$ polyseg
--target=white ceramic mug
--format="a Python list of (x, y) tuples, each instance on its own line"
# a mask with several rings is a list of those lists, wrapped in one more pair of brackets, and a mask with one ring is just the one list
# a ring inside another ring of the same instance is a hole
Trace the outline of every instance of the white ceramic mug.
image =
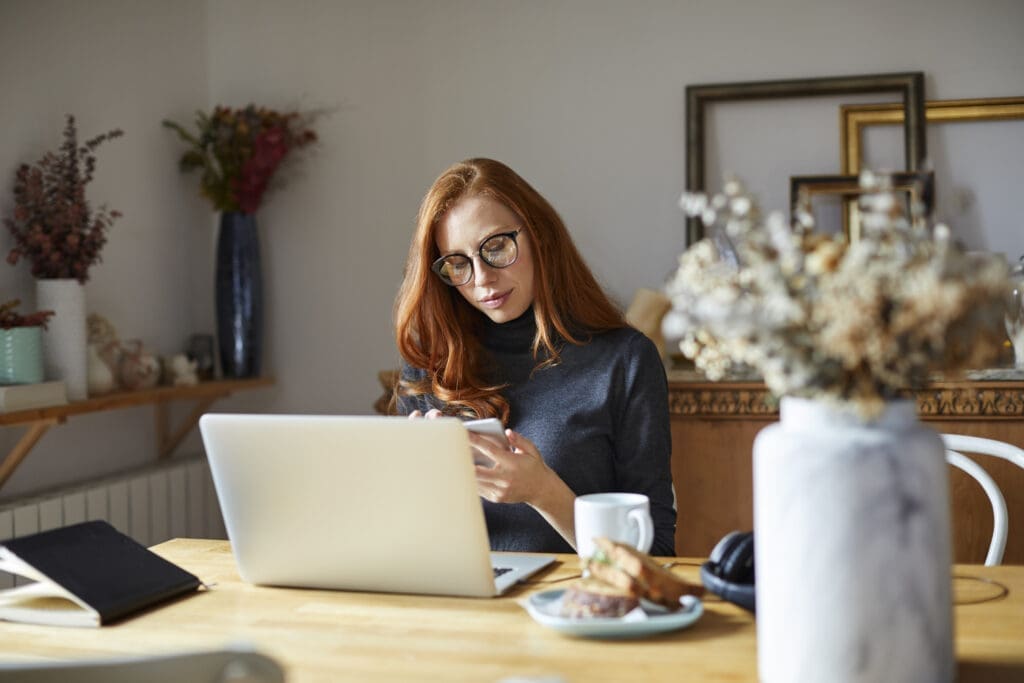
[(648, 497), (642, 494), (630, 493), (595, 493), (576, 497), (574, 506), (576, 543), (578, 555), (585, 559), (593, 555), (595, 548), (593, 538), (606, 537), (632, 546), (645, 553), (649, 551), (653, 542), (653, 522), (650, 514)]

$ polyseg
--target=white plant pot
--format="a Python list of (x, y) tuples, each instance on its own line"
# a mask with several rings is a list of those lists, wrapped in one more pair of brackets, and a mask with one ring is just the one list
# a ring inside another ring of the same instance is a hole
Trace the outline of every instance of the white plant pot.
[(83, 285), (74, 279), (40, 279), (36, 281), (37, 310), (53, 310), (55, 314), (49, 321), (47, 328), (43, 333), (43, 355), (46, 380), (61, 380), (65, 382), (68, 399), (72, 401), (83, 400), (88, 397), (87, 335), (85, 293)]
[(917, 421), (914, 402), (891, 402), (874, 422), (867, 423), (851, 410), (811, 399), (783, 398), (780, 422), (761, 430), (754, 444), (755, 532), (758, 668), (761, 683), (952, 682), (955, 671), (952, 637), (951, 554), (947, 466), (940, 437)]

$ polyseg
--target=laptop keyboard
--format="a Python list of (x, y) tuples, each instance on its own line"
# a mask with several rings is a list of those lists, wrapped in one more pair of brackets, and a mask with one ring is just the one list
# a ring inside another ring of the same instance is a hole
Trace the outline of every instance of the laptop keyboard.
[(512, 570), (512, 568), (508, 567), (492, 567), (494, 578), (496, 578)]

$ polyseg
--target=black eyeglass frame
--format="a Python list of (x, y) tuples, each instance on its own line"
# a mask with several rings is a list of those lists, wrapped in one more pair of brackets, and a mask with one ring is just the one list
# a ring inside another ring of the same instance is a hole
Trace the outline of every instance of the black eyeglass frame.
[[(519, 253), (517, 236), (522, 232), (522, 227), (515, 230), (491, 235), (481, 242), (478, 249), (469, 255), (463, 254), (451, 254), (440, 257), (432, 263), (431, 270), (447, 285), (457, 287), (469, 283), (473, 278), (475, 268), (472, 257), (477, 254), (484, 263), (491, 268), (502, 269), (509, 267), (517, 262)], [(511, 261), (503, 265), (492, 264), (484, 254), (484, 247), (488, 242), (498, 238), (507, 238), (511, 239), (515, 249), (515, 254)], [(468, 277), (461, 283), (452, 282), (440, 273), (446, 261), (453, 257), (463, 257), (468, 263), (470, 268)]]

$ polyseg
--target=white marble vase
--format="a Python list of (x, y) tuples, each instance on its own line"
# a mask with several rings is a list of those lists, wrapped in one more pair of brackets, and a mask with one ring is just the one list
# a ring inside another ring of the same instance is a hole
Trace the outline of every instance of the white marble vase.
[(64, 380), (67, 396), (70, 401), (85, 400), (88, 396), (88, 359), (85, 292), (83, 285), (74, 279), (37, 279), (36, 284), (37, 310), (53, 310), (54, 314), (43, 333), (43, 351), (45, 376), (47, 380)]
[(914, 402), (894, 401), (871, 423), (842, 406), (808, 399), (784, 398), (781, 403), (781, 421), (759, 432), (754, 445), (755, 533), (758, 665), (761, 683), (952, 682), (955, 671), (952, 637), (951, 552), (947, 468), (940, 436), (917, 421)]

